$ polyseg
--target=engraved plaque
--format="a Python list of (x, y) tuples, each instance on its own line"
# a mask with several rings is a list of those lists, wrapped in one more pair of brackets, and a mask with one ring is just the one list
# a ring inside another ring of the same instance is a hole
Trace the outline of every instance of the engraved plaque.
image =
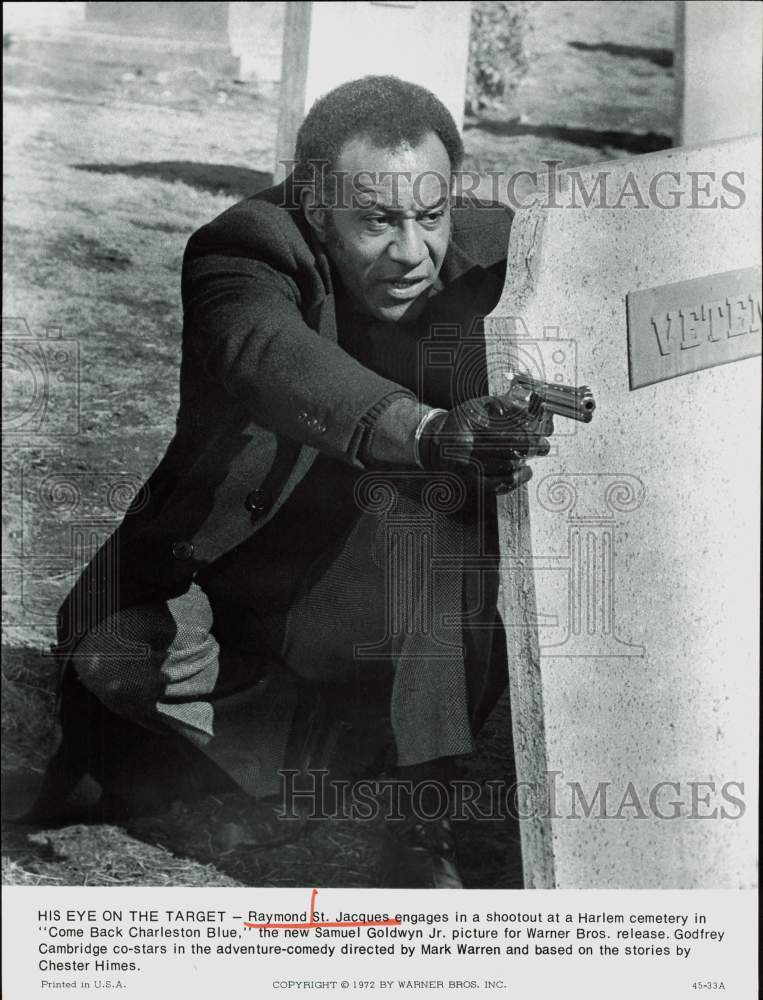
[(761, 354), (761, 269), (757, 267), (732, 271), (628, 293), (626, 297), (630, 379), (630, 388), (635, 389), (691, 372)]

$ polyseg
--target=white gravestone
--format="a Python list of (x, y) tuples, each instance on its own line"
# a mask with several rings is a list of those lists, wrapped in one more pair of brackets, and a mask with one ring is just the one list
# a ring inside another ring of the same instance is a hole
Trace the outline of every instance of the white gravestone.
[(281, 65), (286, 3), (269, 0), (269, 2), (233, 2), (228, 4), (228, 35), (232, 54), (239, 60), (238, 77), (243, 80), (252, 80), (262, 83), (275, 83), (281, 79)]
[[(502, 391), (507, 368), (592, 387), (598, 406), (590, 425), (557, 419), (552, 454), (535, 462), (528, 493), (499, 498), (504, 615), (507, 631), (518, 777), (531, 787), (521, 826), (527, 887), (738, 888), (754, 885), (756, 866), (758, 647), (758, 517), (760, 370), (760, 142), (750, 138), (605, 163), (562, 174), (554, 208), (542, 203), (519, 211), (511, 234), (506, 282), (501, 302), (486, 322), (491, 390)], [(541, 803), (543, 782), (555, 792), (547, 809)]]
[(761, 127), (761, 82), (763, 10), (760, 4), (743, 0), (725, 0), (721, 3), (692, 0), (676, 4), (676, 65), (677, 143), (688, 145), (757, 133)]
[(282, 91), (276, 155), (275, 177), (280, 180), (284, 174), (282, 163), (292, 158), (297, 130), (305, 115), (316, 99), (342, 83), (368, 75), (393, 75), (423, 86), (435, 93), (450, 111), (459, 127), (463, 121), (470, 29), (471, 3), (458, 1), (445, 4), (425, 2), (353, 2), (287, 3), (282, 66)]

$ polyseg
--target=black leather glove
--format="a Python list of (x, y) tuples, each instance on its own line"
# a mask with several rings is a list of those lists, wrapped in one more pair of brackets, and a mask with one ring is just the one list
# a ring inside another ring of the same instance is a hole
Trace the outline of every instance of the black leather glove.
[(492, 491), (498, 493), (508, 492), (531, 479), (532, 471), (526, 463), (527, 458), (546, 455), (551, 447), (545, 435), (553, 433), (553, 420), (545, 416), (542, 425), (528, 417), (526, 412), (497, 397), (487, 396), (470, 400), (449, 411), (437, 410), (428, 415), (418, 431), (418, 457), (423, 468), (433, 471), (450, 471), (481, 480)]

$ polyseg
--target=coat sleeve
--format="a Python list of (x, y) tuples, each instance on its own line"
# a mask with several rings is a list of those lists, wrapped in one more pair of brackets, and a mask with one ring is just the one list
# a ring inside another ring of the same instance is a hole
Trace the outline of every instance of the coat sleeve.
[(306, 444), (343, 461), (362, 468), (358, 453), (366, 430), (393, 399), (403, 395), (415, 398), (410, 391), (366, 368), (330, 340), (305, 323), (300, 306), (300, 293), (294, 280), (263, 262), (236, 256), (208, 255), (187, 262), (183, 285), (185, 349), (196, 353), (208, 376), (220, 382), (229, 394), (246, 407), (255, 423), (275, 433)]

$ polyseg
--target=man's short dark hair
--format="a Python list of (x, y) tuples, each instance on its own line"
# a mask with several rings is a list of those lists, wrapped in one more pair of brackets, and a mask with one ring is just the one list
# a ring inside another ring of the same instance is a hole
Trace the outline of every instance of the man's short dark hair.
[(460, 168), (464, 153), (463, 144), (453, 117), (443, 103), (432, 93), (423, 87), (392, 76), (368, 76), (341, 85), (318, 99), (309, 111), (298, 132), (296, 142), (296, 177), (302, 183), (312, 183), (318, 171), (333, 170), (344, 145), (353, 138), (366, 138), (382, 149), (396, 149), (404, 145), (416, 145), (429, 133), (433, 132), (443, 141), (453, 172)]

